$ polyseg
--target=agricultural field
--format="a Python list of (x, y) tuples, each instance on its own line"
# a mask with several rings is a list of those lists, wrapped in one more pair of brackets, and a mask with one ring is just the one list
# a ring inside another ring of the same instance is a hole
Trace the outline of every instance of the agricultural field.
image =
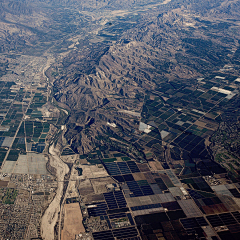
[[(57, 124), (57, 122), (62, 120), (62, 116), (59, 115), (57, 110), (53, 107), (48, 105), (46, 106), (47, 99), (45, 91), (47, 89), (41, 88), (34, 88), (30, 90), (19, 86), (13, 82), (6, 82), (0, 81), (0, 147), (0, 164), (2, 165), (4, 161), (8, 161), (17, 162), (19, 155), (26, 155), (27, 152), (32, 152), (41, 153), (44, 151), (46, 143), (46, 138), (50, 128), (50, 124)], [(58, 118), (61, 117), (61, 120)]]
[[(145, 96), (144, 104), (142, 110), (142, 116), (139, 130), (143, 132), (140, 139), (135, 142), (144, 147), (148, 151), (153, 152), (156, 157), (161, 161), (165, 158), (163, 153), (167, 154), (167, 162), (163, 163), (166, 168), (170, 167), (174, 169), (176, 173), (181, 173), (181, 178), (192, 174), (196, 176), (200, 174), (207, 174), (207, 172), (213, 171), (218, 174), (224, 172), (224, 165), (221, 166), (213, 162), (205, 160), (210, 158), (208, 147), (210, 137), (218, 130), (219, 124), (222, 120), (222, 113), (232, 104), (232, 100), (239, 92), (239, 83), (236, 77), (225, 73), (220, 73), (216, 74), (210, 74), (202, 78), (194, 79), (189, 83), (177, 81), (159, 84), (154, 93), (150, 93)], [(166, 152), (163, 145), (169, 146)], [(142, 130), (140, 126), (145, 126)], [(201, 164), (198, 160), (202, 159)], [(228, 168), (234, 168), (232, 165)]]
[(97, 148), (90, 153), (89, 154), (81, 155), (79, 156), (80, 160), (80, 162), (87, 162), (91, 164), (104, 164), (116, 162), (124, 162), (131, 161), (131, 158), (125, 154), (117, 151), (112, 147), (102, 146), (101, 146)]
[[(89, 154), (81, 155), (78, 161), (84, 166), (83, 171), (83, 176), (87, 166), (89, 168), (94, 166), (96, 160), (100, 161), (108, 173), (112, 177), (97, 177), (87, 173), (89, 177), (85, 178), (81, 176), (79, 180), (78, 190), (81, 197), (81, 206), (83, 214), (87, 217), (83, 222), (86, 231), (92, 233), (94, 239), (104, 239), (120, 235), (126, 238), (128, 236), (137, 237), (136, 227), (140, 233), (141, 237), (156, 238), (160, 236), (170, 240), (171, 235), (175, 238), (185, 237), (198, 236), (211, 235), (209, 231), (217, 230), (217, 235), (222, 236), (222, 231), (218, 231), (218, 227), (225, 225), (229, 230), (233, 222), (239, 227), (239, 213), (240, 207), (238, 199), (240, 198), (240, 186), (238, 183), (226, 184), (227, 180), (225, 173), (207, 177), (197, 176), (189, 173), (183, 176), (175, 173), (175, 169), (169, 169), (157, 170), (152, 168), (150, 162), (146, 163), (141, 163), (137, 162), (132, 159), (125, 161), (121, 158), (129, 158), (124, 154), (112, 149), (112, 147), (100, 146)], [(239, 231), (230, 230), (230, 234), (236, 237), (239, 236)], [(191, 162), (187, 164), (191, 167)], [(141, 227), (144, 225), (147, 229)]]
[(91, 0), (72, 0), (64, 1), (34, 0), (14, 1), (2, 0), (0, 24), (1, 34), (0, 59), (0, 239), (71, 239), (80, 240), (85, 239), (100, 240), (127, 239), (132, 240), (151, 239), (171, 240), (240, 239), (240, 45), (240, 1), (214, 0)]

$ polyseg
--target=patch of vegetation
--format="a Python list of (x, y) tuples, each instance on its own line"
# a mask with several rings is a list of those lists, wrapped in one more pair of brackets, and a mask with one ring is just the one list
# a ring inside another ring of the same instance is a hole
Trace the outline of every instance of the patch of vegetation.
[(107, 163), (108, 162), (113, 162), (117, 160), (116, 158), (111, 158), (107, 159), (103, 159), (103, 162)]
[(7, 204), (14, 204), (15, 200), (17, 196), (18, 192), (16, 189), (8, 188), (6, 189), (1, 189), (4, 193), (2, 197), (1, 196), (2, 203)]
[(7, 158), (8, 161), (17, 161), (20, 151), (21, 150), (10, 150), (9, 154)]

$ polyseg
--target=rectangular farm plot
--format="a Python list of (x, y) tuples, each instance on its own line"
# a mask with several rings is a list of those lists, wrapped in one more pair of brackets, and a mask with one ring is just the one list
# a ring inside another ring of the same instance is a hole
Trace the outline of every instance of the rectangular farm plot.
[(181, 191), (179, 187), (170, 187), (169, 190), (172, 194), (174, 197), (183, 197), (184, 195), (182, 191)]
[(102, 160), (104, 161), (102, 162), (107, 163), (117, 161), (117, 158), (107, 158)]
[(204, 217), (198, 217), (196, 218), (189, 218), (181, 219), (180, 221), (185, 229), (190, 229), (198, 227), (207, 226), (208, 226), (208, 224)]
[(127, 185), (129, 189), (132, 194), (130, 195), (133, 197), (143, 196), (144, 195), (141, 190), (138, 184), (136, 183), (138, 182), (134, 182), (135, 181), (131, 182), (127, 182)]
[(124, 228), (112, 230), (112, 231), (110, 230), (101, 232), (97, 232), (93, 233), (94, 240), (104, 240), (109, 239), (107, 240), (122, 239), (137, 239), (138, 233), (135, 227), (127, 227), (129, 228)]
[(161, 178), (164, 182), (167, 187), (169, 188), (170, 187), (174, 187), (174, 185), (171, 180), (168, 176), (168, 175), (163, 174), (159, 174)]
[(126, 202), (124, 197), (122, 191), (114, 191), (116, 192), (104, 193), (104, 197), (107, 203), (109, 209), (124, 208), (126, 207)]
[(227, 226), (232, 224), (236, 224), (238, 223), (236, 219), (233, 217), (231, 213), (223, 213), (218, 215), (222, 221), (223, 221), (226, 226), (227, 224)]
[(227, 196), (220, 196), (218, 197), (204, 198), (200, 199), (196, 199), (194, 200), (199, 207), (202, 211), (203, 213), (208, 214), (214, 214), (223, 213), (229, 211), (233, 211), (239, 209), (239, 208), (233, 199)]
[(201, 211), (198, 208), (195, 204), (193, 200), (189, 199), (185, 200), (179, 200), (178, 202), (181, 207), (188, 218), (189, 217), (201, 217), (202, 215)]
[[(181, 209), (179, 205), (175, 200), (173, 196), (169, 193), (165, 193), (167, 194), (160, 194), (145, 196), (134, 197), (130, 198), (126, 198), (127, 202), (129, 207), (137, 207), (151, 205), (149, 208), (153, 208), (157, 207), (157, 209), (161, 205), (170, 210), (172, 210)], [(135, 210), (139, 210), (138, 208), (134, 208)], [(169, 204), (164, 204), (167, 203)]]
[(5, 147), (10, 147), (13, 141), (13, 137), (0, 137), (0, 146)]
[(146, 180), (141, 180), (136, 182), (137, 181), (126, 182), (127, 184), (127, 186), (125, 186), (124, 191), (127, 197), (128, 194), (129, 196), (130, 197), (135, 197), (144, 196), (153, 195), (154, 193), (151, 187)]
[(88, 212), (89, 216), (93, 216), (94, 217), (99, 216), (106, 215), (106, 211), (108, 208), (107, 204), (104, 202), (98, 202), (97, 204), (88, 206), (87, 207)]
[(16, 161), (5, 161), (5, 162), (2, 168), (1, 172), (4, 173), (12, 173), (15, 165), (16, 163)]
[(207, 220), (209, 221), (212, 226), (212, 227), (216, 227), (223, 226), (225, 225), (218, 215), (208, 215), (210, 216), (206, 216)]
[(193, 178), (181, 180), (184, 183), (188, 184), (189, 187), (193, 189), (199, 190), (212, 193), (213, 191), (207, 183), (202, 177), (195, 177), (197, 178)]
[(150, 172), (150, 170), (147, 164), (137, 164), (138, 167), (141, 172)]
[[(69, 203), (71, 204), (66, 204), (64, 207), (64, 227), (62, 231), (62, 238), (65, 239), (71, 238), (75, 238), (75, 235), (85, 231), (84, 227), (82, 223), (83, 218), (82, 215), (79, 204), (77, 203)], [(70, 235), (69, 237), (69, 233), (71, 233)]]
[(7, 149), (3, 148), (0, 148), (0, 162), (1, 164), (4, 160), (7, 153)]
[(132, 161), (128, 161), (127, 164), (133, 174), (134, 173), (140, 172), (140, 171), (136, 163)]
[(132, 174), (133, 176), (135, 181), (142, 180), (146, 180), (146, 179), (143, 173), (134, 173)]
[(10, 150), (10, 151), (7, 158), (8, 161), (17, 161), (20, 151), (18, 150)]
[(26, 152), (25, 139), (26, 138), (15, 138), (15, 140), (12, 146), (12, 149), (16, 149), (20, 150), (21, 153), (25, 153)]
[(110, 175), (117, 175), (133, 173), (140, 172), (140, 171), (135, 162), (131, 161), (127, 161), (129, 162), (117, 162), (105, 163), (106, 168)]
[(144, 178), (141, 179), (145, 179), (149, 182), (147, 183), (156, 183), (156, 181), (154, 179), (153, 174), (152, 176), (151, 172), (145, 172), (144, 174)]
[(110, 175), (120, 175), (121, 174), (120, 169), (119, 169), (117, 164), (115, 163), (105, 163), (106, 168)]
[(161, 179), (163, 178), (155, 178), (155, 180), (157, 184), (161, 191), (164, 191), (168, 189), (163, 180)]
[(130, 206), (132, 211), (134, 211), (134, 213), (133, 213), (135, 216), (144, 214), (148, 214), (154, 211), (163, 211), (163, 207), (162, 206), (159, 202), (159, 199), (155, 198), (156, 199), (151, 199), (152, 196), (144, 196), (146, 197), (131, 198), (127, 199), (128, 202), (128, 206)]
[(131, 161), (131, 158), (127, 157), (122, 157), (120, 158), (124, 161)]
[(167, 170), (166, 171), (166, 172), (168, 176), (174, 185), (177, 186), (181, 187), (182, 185), (178, 178), (176, 176), (171, 169)]
[(150, 204), (134, 207), (131, 208), (132, 211), (134, 216), (141, 215), (149, 214), (155, 212), (163, 211), (163, 208), (160, 203), (156, 204)]
[(48, 173), (46, 167), (46, 161), (44, 155), (32, 153), (28, 153), (25, 155), (19, 155), (18, 159), (15, 161), (6, 161), (2, 169), (2, 172), (10, 173), (27, 174), (40, 174), (47, 175)]
[(240, 208), (237, 204), (232, 197), (227, 196), (223, 195), (220, 195), (219, 198), (223, 203), (224, 205), (228, 210), (229, 211), (236, 211), (240, 209)]
[(45, 147), (45, 143), (38, 143), (36, 144), (32, 144), (31, 149), (31, 151), (36, 151), (34, 152), (42, 153)]
[(131, 171), (128, 166), (126, 162), (118, 162), (117, 164), (122, 174), (127, 174), (131, 173)]
[(227, 188), (225, 185), (220, 185), (216, 186), (211, 186), (211, 187), (217, 194), (231, 196), (229, 197), (233, 197), (232, 193)]
[(114, 211), (119, 214), (120, 212), (124, 212), (129, 209), (125, 207), (127, 205), (123, 194), (122, 191), (116, 191), (112, 192), (104, 193), (104, 198), (106, 202), (99, 202), (93, 205), (89, 205), (87, 208), (89, 215), (94, 217), (99, 216), (103, 216), (107, 215), (107, 212), (114, 212)]
[(28, 164), (27, 155), (20, 155), (13, 171), (14, 173), (27, 174), (28, 174)]
[(25, 137), (25, 133), (24, 124), (23, 122), (20, 127), (18, 132), (17, 137)]
[(232, 212), (232, 214), (238, 222), (239, 224), (240, 222), (240, 212), (238, 211), (234, 212)]
[(156, 194), (161, 194), (162, 192), (158, 186), (157, 184), (152, 184), (150, 185), (155, 195)]
[(109, 209), (114, 209), (118, 208), (118, 206), (115, 198), (113, 192), (109, 192), (111, 193), (105, 193), (104, 196)]

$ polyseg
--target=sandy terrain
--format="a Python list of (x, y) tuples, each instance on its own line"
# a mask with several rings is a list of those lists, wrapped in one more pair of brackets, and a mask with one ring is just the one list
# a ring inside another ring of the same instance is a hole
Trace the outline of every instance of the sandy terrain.
[(150, 161), (149, 160), (149, 164), (152, 169), (152, 170), (156, 171), (159, 170), (163, 170), (164, 169), (161, 164), (160, 162)]
[(85, 178), (87, 179), (82, 179), (80, 180), (78, 188), (80, 192), (81, 196), (89, 195), (90, 194), (94, 194), (94, 189), (91, 183), (90, 179)]
[(69, 170), (68, 166), (58, 157), (57, 151), (52, 144), (49, 149), (50, 165), (56, 169), (56, 175), (58, 183), (58, 186), (55, 198), (53, 200), (45, 212), (42, 219), (41, 229), (42, 237), (45, 240), (54, 240), (54, 227), (56, 223), (58, 218), (58, 214), (60, 211), (60, 202), (63, 192), (63, 182), (65, 174), (67, 174)]
[(163, 5), (168, 3), (172, 1), (170, 0), (166, 0), (162, 3)]
[(65, 163), (74, 163), (79, 157), (79, 155), (77, 154), (73, 154), (75, 155), (64, 155), (66, 156), (62, 155), (61, 158)]
[(85, 232), (84, 225), (83, 227), (82, 220), (82, 214), (78, 203), (72, 203), (70, 204), (66, 204), (64, 207), (64, 227), (62, 231), (61, 238), (61, 240), (71, 240), (75, 239), (75, 235), (80, 233)]
[(86, 165), (78, 164), (80, 165), (76, 165), (80, 168), (82, 168), (82, 174), (79, 178), (79, 179), (90, 178), (94, 178), (105, 177), (109, 176), (107, 172), (104, 167), (100, 164), (96, 165)]
[[(74, 173), (75, 168), (72, 168), (71, 171), (69, 181), (65, 195), (63, 201), (64, 204), (67, 198), (78, 197), (78, 193), (76, 187), (76, 182), (77, 181), (73, 180), (75, 174)], [(75, 234), (71, 238), (70, 233), (71, 227), (69, 227), (69, 220), (64, 220), (63, 227), (64, 228), (63, 231), (61, 230), (62, 224), (59, 224), (58, 239), (58, 240), (65, 239), (74, 239)], [(63, 203), (60, 207), (60, 213), (59, 222), (62, 223), (62, 218), (65, 219), (66, 219), (66, 210), (63, 217), (63, 212), (65, 208), (65, 206)], [(79, 227), (75, 226), (76, 229), (79, 229)], [(82, 222), (82, 218), (81, 216), (81, 220)], [(84, 229), (83, 224), (82, 227)], [(82, 233), (83, 231), (83, 230), (81, 231)], [(78, 207), (79, 209), (79, 204)], [(80, 213), (81, 215), (81, 210)], [(79, 214), (78, 212), (77, 214)], [(72, 225), (71, 223), (70, 225)]]
[(97, 194), (105, 193), (107, 189), (106, 190), (106, 185), (109, 184), (115, 183), (115, 182), (112, 178), (108, 177), (104, 178), (100, 178), (94, 179), (90, 179), (91, 182), (94, 190), (96, 195)]
[(143, 173), (134, 173), (132, 174), (135, 180), (135, 181), (144, 180), (146, 179)]

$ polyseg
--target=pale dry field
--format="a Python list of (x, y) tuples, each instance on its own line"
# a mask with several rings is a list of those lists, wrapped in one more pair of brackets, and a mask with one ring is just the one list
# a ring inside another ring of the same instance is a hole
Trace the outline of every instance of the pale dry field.
[(69, 203), (71, 204), (66, 204), (64, 207), (64, 225), (61, 236), (61, 240), (73, 240), (75, 239), (75, 235), (85, 232), (84, 225), (83, 227), (82, 220), (83, 220), (82, 215), (79, 204), (77, 203)]

